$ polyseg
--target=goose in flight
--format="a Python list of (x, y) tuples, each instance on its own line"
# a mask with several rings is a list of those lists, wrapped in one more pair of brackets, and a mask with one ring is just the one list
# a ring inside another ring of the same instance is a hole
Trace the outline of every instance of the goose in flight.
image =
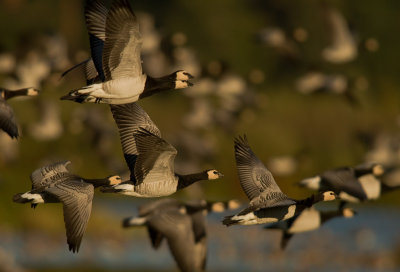
[(72, 162), (68, 161), (63, 161), (46, 166), (38, 169), (33, 172), (30, 177), (32, 184), (32, 189), (25, 193), (19, 193), (13, 196), (13, 201), (17, 203), (31, 203), (31, 207), (34, 208), (41, 203), (57, 203), (61, 202), (63, 205), (64, 218), (67, 240), (69, 246), (69, 250), (75, 253), (79, 251), (81, 241), (87, 225), (91, 212), (94, 189), (99, 186), (120, 184), (121, 180), (120, 176), (112, 176), (102, 179), (85, 179), (68, 171), (67, 166)]
[(313, 190), (320, 191), (331, 190), (338, 194), (341, 199), (350, 202), (357, 202), (376, 199), (380, 197), (382, 191), (386, 185), (376, 178), (384, 174), (384, 168), (379, 164), (373, 163), (371, 164), (364, 164), (353, 167), (343, 167), (327, 170), (316, 176), (304, 179), (299, 182), (300, 186)]
[(92, 61), (97, 72), (87, 82), (96, 82), (92, 84), (77, 90), (74, 90), (60, 99), (65, 100), (70, 100), (81, 103), (85, 102), (115, 104), (124, 104), (134, 102), (143, 98), (165, 90), (186, 88), (192, 85), (188, 80), (194, 77), (184, 70), (180, 70), (166, 76), (159, 78), (153, 78), (143, 73), (140, 54), (141, 52), (142, 38), (136, 16), (133, 12), (128, 0), (114, 0), (109, 10), (105, 6), (101, 0), (89, 0), (86, 5), (85, 10), (86, 24), (88, 29), (90, 42), (92, 59), (81, 63), (92, 66)]
[(306, 208), (310, 207), (314, 204), (320, 201), (330, 201), (336, 199), (336, 195), (331, 191), (327, 191), (311, 197), (301, 200), (297, 200), (290, 198), (281, 191), (270, 172), (252, 151), (248, 143), (246, 136), (235, 138), (235, 155), (239, 179), (242, 189), (250, 200), (250, 204), (246, 209), (235, 215), (225, 217), (222, 224), (229, 226), (237, 224), (244, 225), (249, 225), (271, 223), (291, 218)]
[(342, 202), (338, 209), (333, 211), (320, 211), (312, 207), (305, 209), (297, 215), (287, 220), (281, 221), (267, 225), (263, 229), (277, 229), (282, 231), (281, 246), (282, 249), (285, 249), (289, 241), (293, 235), (304, 232), (312, 231), (317, 229), (321, 227), (325, 223), (330, 220), (337, 217), (352, 218), (356, 213), (353, 209), (349, 208), (345, 208)]
[(196, 182), (202, 180), (216, 180), (223, 176), (221, 173), (213, 169), (204, 171), (197, 173), (185, 175), (178, 174), (174, 172), (174, 161), (177, 151), (171, 144), (161, 138), (161, 134), (158, 128), (143, 109), (136, 103), (119, 105), (111, 105), (111, 110), (115, 121), (119, 130), (120, 138), (125, 160), (130, 170), (130, 180), (115, 186), (102, 188), (102, 192), (115, 193), (138, 197), (156, 197), (167, 196)]
[(322, 51), (322, 56), (324, 60), (333, 63), (337, 64), (350, 62), (356, 58), (358, 54), (357, 44), (350, 30), (346, 20), (342, 14), (337, 10), (333, 8), (325, 6), (324, 8), (326, 21), (329, 27), (332, 42), (330, 46), (326, 48)]
[(123, 220), (123, 227), (127, 228), (129, 227), (146, 226), (149, 234), (153, 249), (158, 249), (164, 239), (166, 239), (170, 250), (180, 270), (185, 272), (198, 271), (204, 271), (206, 265), (207, 245), (206, 222), (206, 216), (208, 212), (222, 212), (227, 209), (236, 209), (238, 205), (237, 201), (233, 200), (226, 202), (210, 202), (206, 200), (182, 202), (175, 199), (162, 199), (140, 206), (139, 211), (138, 217), (130, 217)]
[(9, 90), (4, 88), (0, 88), (0, 128), (8, 134), (12, 138), (18, 138), (19, 136), (18, 127), (17, 122), (15, 118), (13, 109), (6, 101), (11, 98), (19, 96), (35, 96), (39, 94), (39, 91), (33, 88), (26, 88), (15, 90)]

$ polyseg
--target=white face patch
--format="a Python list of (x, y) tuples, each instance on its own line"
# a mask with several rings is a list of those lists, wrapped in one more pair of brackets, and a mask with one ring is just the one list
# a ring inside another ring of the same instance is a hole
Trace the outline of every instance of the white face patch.
[(300, 181), (300, 185), (312, 190), (318, 190), (320, 189), (321, 177), (319, 176), (314, 176), (316, 177), (308, 178), (304, 179)]
[(331, 201), (336, 199), (336, 197), (334, 193), (335, 192), (329, 191), (325, 192), (323, 194), (323, 201)]
[(28, 88), (27, 93), (28, 96), (37, 96), (39, 94), (37, 90), (33, 88)]
[(384, 173), (384, 169), (383, 166), (378, 164), (379, 165), (375, 165), (373, 168), (373, 175), (378, 176), (382, 175)]
[(109, 185), (115, 185), (120, 184), (122, 180), (120, 176), (113, 176), (109, 178)]
[(190, 77), (189, 77), (187, 72), (185, 71), (180, 71), (178, 72), (177, 72), (176, 76), (176, 80), (182, 81), (186, 81), (190, 79)]
[(207, 173), (208, 177), (208, 180), (214, 180), (219, 178), (221, 176), (217, 173), (219, 172), (215, 170), (209, 170)]
[(176, 81), (175, 82), (175, 89), (179, 89), (186, 88), (189, 86), (188, 83), (189, 82), (178, 80)]

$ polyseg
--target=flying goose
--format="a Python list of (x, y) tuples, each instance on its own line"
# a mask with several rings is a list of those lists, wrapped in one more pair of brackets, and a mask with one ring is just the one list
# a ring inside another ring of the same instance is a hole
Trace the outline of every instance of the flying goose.
[(219, 202), (209, 202), (204, 200), (198, 201), (183, 202), (173, 199), (161, 199), (139, 207), (139, 217), (130, 217), (123, 220), (123, 227), (146, 226), (148, 231), (153, 249), (158, 249), (165, 237), (171, 252), (178, 266), (181, 271), (205, 271), (207, 250), (206, 223), (205, 217), (208, 212), (221, 212), (225, 209), (233, 208), (237, 208), (237, 201)]
[(186, 88), (192, 85), (188, 80), (194, 77), (187, 72), (182, 70), (177, 71), (169, 75), (159, 78), (153, 78), (143, 73), (140, 55), (141, 51), (142, 39), (137, 20), (128, 1), (126, 0), (114, 0), (109, 10), (105, 6), (101, 0), (89, 0), (86, 5), (85, 11), (86, 22), (89, 34), (92, 59), (99, 78), (102, 82), (95, 83), (77, 90), (73, 90), (69, 94), (62, 97), (61, 100), (70, 100), (81, 103), (85, 102), (115, 104), (122, 104), (134, 102), (140, 99), (165, 90)]
[(373, 164), (365, 164), (354, 167), (342, 167), (328, 170), (316, 176), (304, 179), (299, 182), (300, 186), (308, 188), (308, 189), (320, 191), (331, 190), (338, 194), (341, 199), (350, 202), (356, 202), (376, 199), (380, 197), (382, 189), (385, 185), (376, 177), (384, 174), (384, 170), (381, 164), (371, 163)]
[(305, 209), (297, 215), (287, 220), (281, 221), (274, 223), (268, 225), (263, 228), (268, 229), (277, 229), (282, 231), (281, 246), (282, 249), (285, 249), (288, 243), (292, 236), (298, 233), (306, 232), (315, 230), (321, 227), (321, 225), (332, 219), (336, 217), (340, 217), (349, 218), (353, 217), (356, 213), (353, 209), (349, 208), (345, 208), (341, 204), (338, 209), (333, 211), (320, 211), (312, 207)]
[(13, 109), (6, 101), (11, 98), (18, 96), (34, 96), (38, 95), (39, 91), (33, 88), (26, 88), (15, 90), (9, 90), (4, 88), (0, 88), (0, 128), (8, 134), (12, 138), (18, 138), (19, 135), (17, 123), (15, 118)]
[(143, 109), (135, 103), (120, 105), (111, 105), (111, 110), (115, 121), (119, 129), (120, 138), (125, 160), (130, 170), (130, 180), (122, 183), (116, 186), (102, 188), (102, 192), (115, 193), (138, 197), (154, 197), (167, 196), (196, 182), (202, 180), (214, 180), (224, 176), (216, 170), (207, 170), (197, 173), (185, 175), (178, 174), (174, 172), (174, 161), (177, 151), (173, 146), (161, 138), (161, 134), (158, 128)]
[(290, 198), (281, 191), (270, 172), (252, 151), (248, 143), (246, 136), (235, 138), (235, 155), (239, 179), (243, 190), (249, 199), (251, 204), (245, 209), (236, 215), (224, 217), (223, 224), (229, 226), (236, 224), (245, 225), (249, 225), (271, 223), (291, 218), (306, 208), (320, 201), (330, 201), (336, 199), (336, 195), (331, 191), (324, 192), (314, 196), (301, 200), (295, 200)]
[(31, 207), (34, 208), (41, 203), (57, 203), (61, 202), (63, 205), (64, 219), (69, 250), (75, 253), (79, 251), (80, 244), (90, 216), (92, 205), (92, 201), (94, 193), (94, 189), (100, 186), (107, 185), (112, 185), (119, 184), (122, 179), (118, 176), (112, 176), (102, 179), (85, 179), (68, 171), (67, 166), (72, 162), (68, 161), (63, 161), (46, 166), (38, 169), (33, 172), (30, 177), (32, 184), (32, 189), (25, 193), (19, 193), (13, 196), (13, 201), (17, 203), (31, 203)]
[(350, 30), (346, 20), (342, 14), (337, 10), (333, 8), (329, 7), (325, 7), (325, 17), (328, 25), (330, 29), (331, 41), (332, 39), (331, 45), (322, 51), (322, 56), (324, 60), (329, 62), (338, 64), (343, 63), (349, 62), (355, 59), (358, 54), (358, 50), (356, 42)]

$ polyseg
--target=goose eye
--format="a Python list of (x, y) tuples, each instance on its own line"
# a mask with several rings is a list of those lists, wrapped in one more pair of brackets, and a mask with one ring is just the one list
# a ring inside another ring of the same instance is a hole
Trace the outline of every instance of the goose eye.
[(213, 174), (217, 175), (219, 173), (217, 171), (213, 171)]

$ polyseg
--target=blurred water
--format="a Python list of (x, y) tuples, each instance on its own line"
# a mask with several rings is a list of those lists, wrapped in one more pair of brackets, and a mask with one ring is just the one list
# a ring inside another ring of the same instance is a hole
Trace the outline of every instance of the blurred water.
[[(295, 235), (284, 252), (279, 249), (279, 243), (280, 235), (278, 231), (267, 231), (258, 226), (245, 227), (235, 226), (228, 228), (219, 223), (224, 214), (213, 214), (209, 216), (208, 239), (209, 248), (207, 265), (208, 271), (317, 271), (322, 269), (326, 271), (400, 271), (400, 210), (386, 207), (356, 207), (358, 214), (354, 219), (337, 218), (330, 221), (317, 231)], [(0, 247), (13, 256), (20, 266), (37, 270), (48, 269), (86, 267), (97, 268), (110, 271), (131, 269), (136, 270), (141, 269), (161, 271), (175, 269), (175, 265), (168, 251), (166, 243), (157, 251), (152, 250), (147, 236), (146, 229), (136, 230), (121, 230), (120, 234), (111, 233), (100, 237), (94, 236), (89, 231), (85, 234), (79, 254), (71, 254), (67, 249), (64, 236), (54, 236), (43, 232), (19, 233), (0, 233)], [(130, 209), (119, 207), (117, 203), (119, 213), (126, 215)]]

